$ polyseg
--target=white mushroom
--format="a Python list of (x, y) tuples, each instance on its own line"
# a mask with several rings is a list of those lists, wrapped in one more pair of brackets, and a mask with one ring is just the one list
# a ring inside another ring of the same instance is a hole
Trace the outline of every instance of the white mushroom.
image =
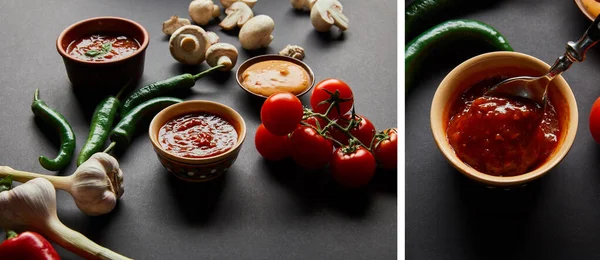
[(208, 24), (210, 20), (214, 17), (218, 17), (220, 14), (220, 8), (211, 1), (213, 0), (195, 0), (190, 3), (189, 8), (189, 14), (192, 19), (196, 24), (200, 25), (204, 25)]
[(342, 7), (341, 3), (337, 0), (317, 0), (313, 5), (311, 11), (310, 18), (314, 28), (318, 31), (322, 32), (329, 31), (333, 24), (341, 29), (340, 30), (344, 31), (348, 29), (348, 19), (342, 12)]
[(299, 46), (295, 45), (287, 45), (283, 50), (279, 52), (279, 55), (291, 57), (296, 59), (301, 60), (305, 57), (305, 53), (303, 48)]
[(185, 25), (190, 25), (191, 23), (188, 19), (182, 18), (177, 17), (179, 16), (170, 16), (172, 17), (168, 20), (163, 22), (162, 27), (162, 31), (167, 35), (172, 35), (174, 31)]
[(207, 31), (207, 36), (209, 40), (209, 42), (211, 45), (219, 42), (220, 41), (220, 37), (215, 33), (210, 31)]
[(175, 31), (171, 36), (169, 42), (169, 46), (170, 52), (173, 58), (182, 63), (190, 65), (196, 65), (202, 63), (205, 59), (205, 55), (206, 51), (210, 45), (210, 42), (207, 33), (201, 27), (194, 25), (186, 25)]
[(311, 10), (312, 8), (312, 7), (316, 1), (317, 0), (291, 0), (291, 3), (292, 7), (298, 10), (302, 10), (306, 9)]
[(206, 54), (206, 60), (209, 65), (213, 67), (220, 65), (225, 66), (220, 69), (222, 71), (228, 71), (232, 69), (235, 65), (237, 61), (238, 53), (236, 47), (228, 43), (217, 43), (209, 47)]
[(243, 48), (249, 50), (253, 50), (261, 48), (266, 47), (270, 44), (273, 39), (272, 33), (274, 29), (274, 23), (273, 19), (266, 15), (258, 15), (246, 22), (239, 32), (239, 39), (241, 44)]
[(233, 3), (238, 2), (242, 2), (246, 4), (251, 8), (256, 4), (257, 0), (220, 0), (221, 4), (222, 4), (223, 8), (227, 8), (233, 4)]
[(250, 19), (254, 16), (252, 9), (248, 5), (243, 2), (235, 2), (227, 8), (225, 12), (228, 15), (222, 21), (219, 25), (225, 30), (231, 30), (237, 27), (241, 27)]

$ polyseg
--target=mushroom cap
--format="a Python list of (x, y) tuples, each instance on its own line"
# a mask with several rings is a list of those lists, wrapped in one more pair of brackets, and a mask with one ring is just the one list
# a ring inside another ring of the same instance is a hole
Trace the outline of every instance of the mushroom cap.
[(242, 2), (246, 4), (251, 8), (256, 4), (257, 0), (220, 0), (221, 3), (224, 8), (227, 8), (233, 4), (233, 3), (238, 2)]
[(241, 44), (244, 49), (251, 50), (267, 47), (273, 39), (272, 33), (274, 29), (274, 22), (272, 18), (266, 15), (258, 15), (247, 21), (241, 29), (239, 33), (239, 39)]
[(162, 25), (162, 31), (167, 35), (172, 35), (174, 31), (185, 25), (190, 25), (191, 23), (188, 19), (182, 18), (177, 17), (179, 16), (170, 16), (172, 17), (168, 20), (164, 21)]
[[(208, 48), (206, 55), (206, 60), (208, 64), (212, 67), (218, 66), (220, 62), (226, 66), (220, 69), (222, 71), (228, 71), (232, 69), (235, 65), (237, 61), (238, 56), (238, 52), (235, 46), (231, 44), (227, 43), (216, 43)], [(222, 59), (222, 57), (226, 57), (229, 59)]]
[(207, 31), (207, 37), (209, 40), (210, 45), (218, 43), (220, 41), (220, 37), (214, 32), (210, 31)]
[(213, 5), (213, 10), (212, 17), (219, 17), (221, 13), (221, 10), (219, 6), (217, 5)]
[(348, 19), (342, 12), (343, 8), (340, 2), (336, 0), (319, 0), (314, 2), (311, 11), (310, 16), (311, 22), (316, 30), (322, 32), (329, 31), (332, 25), (336, 25), (338, 27), (343, 31), (347, 30), (348, 26)]
[(194, 65), (202, 63), (205, 59), (205, 53), (210, 44), (207, 34), (201, 27), (194, 25), (185, 25), (175, 31), (171, 36), (169, 42), (169, 47), (171, 55), (178, 61), (185, 64)]
[(189, 14), (193, 21), (199, 25), (206, 25), (213, 17), (215, 13), (215, 9), (220, 13), (220, 9), (210, 0), (195, 0), (190, 3), (188, 11), (189, 11)]
[(237, 25), (237, 27), (241, 27), (250, 19), (254, 16), (252, 9), (248, 5), (243, 2), (235, 2), (227, 8), (225, 12), (227, 15), (222, 21), (219, 25), (225, 30), (229, 30), (234, 29)]
[(316, 1), (317, 0), (292, 0), (290, 1), (293, 8), (298, 10), (302, 10), (306, 8), (307, 8), (310, 10)]

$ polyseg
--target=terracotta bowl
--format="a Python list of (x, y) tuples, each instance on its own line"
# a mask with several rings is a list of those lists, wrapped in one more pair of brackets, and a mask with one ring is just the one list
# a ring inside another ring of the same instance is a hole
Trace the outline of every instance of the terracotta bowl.
[[(230, 168), (237, 158), (246, 136), (246, 127), (244, 119), (233, 109), (225, 105), (215, 102), (200, 100), (192, 100), (172, 105), (164, 109), (155, 116), (151, 122), (149, 129), (149, 135), (151, 142), (161, 164), (170, 172), (180, 179), (191, 182), (203, 182), (215, 179), (220, 176)], [(237, 143), (233, 148), (221, 154), (209, 157), (201, 158), (188, 158), (177, 156), (163, 149), (159, 143), (158, 138), (158, 134), (161, 127), (170, 120), (182, 116), (193, 113), (208, 113), (216, 115), (226, 120), (233, 125), (238, 134)]]
[[(593, 20), (595, 19), (597, 14), (593, 13), (588, 6), (588, 8), (585, 7), (587, 6), (583, 3), (586, 1), (582, 0), (574, 0), (574, 1), (583, 14), (591, 21), (595, 21)], [(600, 8), (600, 3), (598, 3), (594, 1), (588, 1), (591, 2), (587, 5), (590, 5), (596, 8)]]
[(557, 148), (551, 153), (546, 162), (535, 169), (522, 175), (507, 177), (492, 176), (476, 170), (463, 162), (457, 157), (447, 138), (446, 129), (450, 118), (451, 106), (464, 91), (474, 84), (486, 78), (503, 75), (508, 76), (521, 76), (525, 75), (536, 76), (543, 75), (549, 70), (550, 66), (537, 58), (525, 54), (514, 52), (493, 52), (480, 55), (465, 61), (450, 72), (440, 84), (433, 99), (430, 114), (431, 129), (437, 146), (449, 162), (459, 171), (474, 180), (490, 186), (501, 187), (510, 187), (519, 186), (538, 178), (545, 174), (554, 167), (566, 156), (574, 141), (578, 125), (578, 110), (574, 96), (568, 84), (562, 76), (555, 78), (548, 88), (550, 101), (554, 104), (558, 114), (562, 133), (558, 141)]
[(315, 77), (314, 73), (310, 67), (305, 63), (297, 59), (291, 57), (274, 54), (265, 54), (267, 55), (262, 55), (251, 58), (243, 62), (238, 68), (236, 72), (236, 79), (238, 84), (242, 89), (251, 94), (258, 97), (264, 98), (268, 98), (268, 96), (256, 93), (251, 91), (242, 84), (243, 80), (243, 74), (246, 69), (252, 65), (262, 61), (275, 60), (279, 60), (291, 62), (298, 65), (308, 72), (309, 78), (309, 84), (305, 90), (295, 96), (299, 97), (305, 94), (311, 90), (315, 84)]
[[(78, 22), (67, 27), (57, 38), (56, 45), (58, 53), (62, 56), (69, 79), (74, 87), (91, 89), (119, 89), (126, 84), (129, 80), (136, 81), (142, 76), (144, 69), (145, 52), (149, 43), (149, 36), (147, 30), (138, 23), (128, 19), (116, 17), (95, 17)], [(139, 49), (132, 55), (119, 59), (97, 62), (79, 60), (67, 54), (67, 48), (71, 42), (80, 38), (98, 33), (106, 33), (123, 35), (135, 38), (141, 45)]]

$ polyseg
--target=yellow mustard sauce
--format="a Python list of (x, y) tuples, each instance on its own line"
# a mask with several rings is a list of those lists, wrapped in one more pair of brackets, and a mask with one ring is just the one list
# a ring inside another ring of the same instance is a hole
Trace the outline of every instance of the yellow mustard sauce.
[(594, 17), (598, 16), (600, 13), (600, 2), (599, 2), (596, 0), (582, 0), (581, 3), (582, 1), (583, 6), (587, 11), (590, 14)]
[(296, 95), (304, 91), (309, 85), (309, 75), (307, 71), (300, 66), (291, 62), (279, 60), (272, 60), (268, 61), (263, 61), (252, 65), (245, 70), (242, 75), (243, 82), (242, 83), (247, 89), (254, 93), (266, 96), (279, 92), (289, 92)]

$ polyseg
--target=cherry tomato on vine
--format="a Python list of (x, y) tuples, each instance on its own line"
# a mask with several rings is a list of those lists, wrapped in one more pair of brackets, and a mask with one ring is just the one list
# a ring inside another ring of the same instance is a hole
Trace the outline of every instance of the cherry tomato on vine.
[(361, 146), (357, 146), (353, 152), (351, 148), (344, 146), (336, 150), (331, 162), (330, 166), (332, 177), (343, 186), (350, 188), (356, 188), (364, 186), (370, 182), (376, 170), (377, 165), (374, 156), (366, 149)]
[[(363, 144), (368, 147), (370, 146), (372, 140), (375, 135), (375, 128), (373, 124), (366, 117), (356, 114), (355, 116), (355, 120), (360, 120), (359, 124), (355, 127), (350, 129), (350, 133), (355, 137)], [(347, 146), (350, 138), (341, 130), (334, 126), (330, 126), (330, 131), (331, 137), (337, 141)], [(345, 128), (349, 125), (352, 115), (350, 114), (346, 114), (336, 122), (341, 126)]]
[(592, 136), (595, 141), (600, 144), (600, 98), (598, 98), (593, 104), (590, 114), (589, 119), (589, 128)]
[(372, 150), (375, 157), (380, 167), (384, 169), (397, 169), (397, 129), (392, 127), (391, 129), (387, 129), (380, 133), (375, 136), (375, 140), (373, 144)]
[(261, 108), (261, 120), (267, 130), (274, 135), (281, 136), (291, 133), (299, 124), (303, 116), (303, 107), (301, 101), (293, 94), (286, 92), (279, 93), (276, 93), (268, 97), (263, 104)]
[(255, 146), (257, 150), (261, 156), (268, 160), (274, 161), (278, 161), (286, 158), (290, 156), (289, 149), (290, 143), (289, 139), (287, 135), (279, 136), (274, 135), (267, 130), (262, 123), (258, 128), (255, 135)]
[(331, 119), (336, 119), (349, 112), (353, 104), (353, 94), (351, 88), (343, 81), (336, 79), (325, 79), (316, 85), (310, 97), (310, 103), (314, 112), (325, 114), (330, 106), (330, 105), (333, 100), (337, 100), (337, 107), (333, 107), (327, 116)]
[(320, 135), (314, 128), (307, 126), (299, 126), (292, 134), (290, 138), (290, 152), (293, 159), (298, 165), (311, 170), (318, 169), (326, 166), (329, 162), (331, 158), (333, 150), (333, 146), (330, 140), (327, 139)]

